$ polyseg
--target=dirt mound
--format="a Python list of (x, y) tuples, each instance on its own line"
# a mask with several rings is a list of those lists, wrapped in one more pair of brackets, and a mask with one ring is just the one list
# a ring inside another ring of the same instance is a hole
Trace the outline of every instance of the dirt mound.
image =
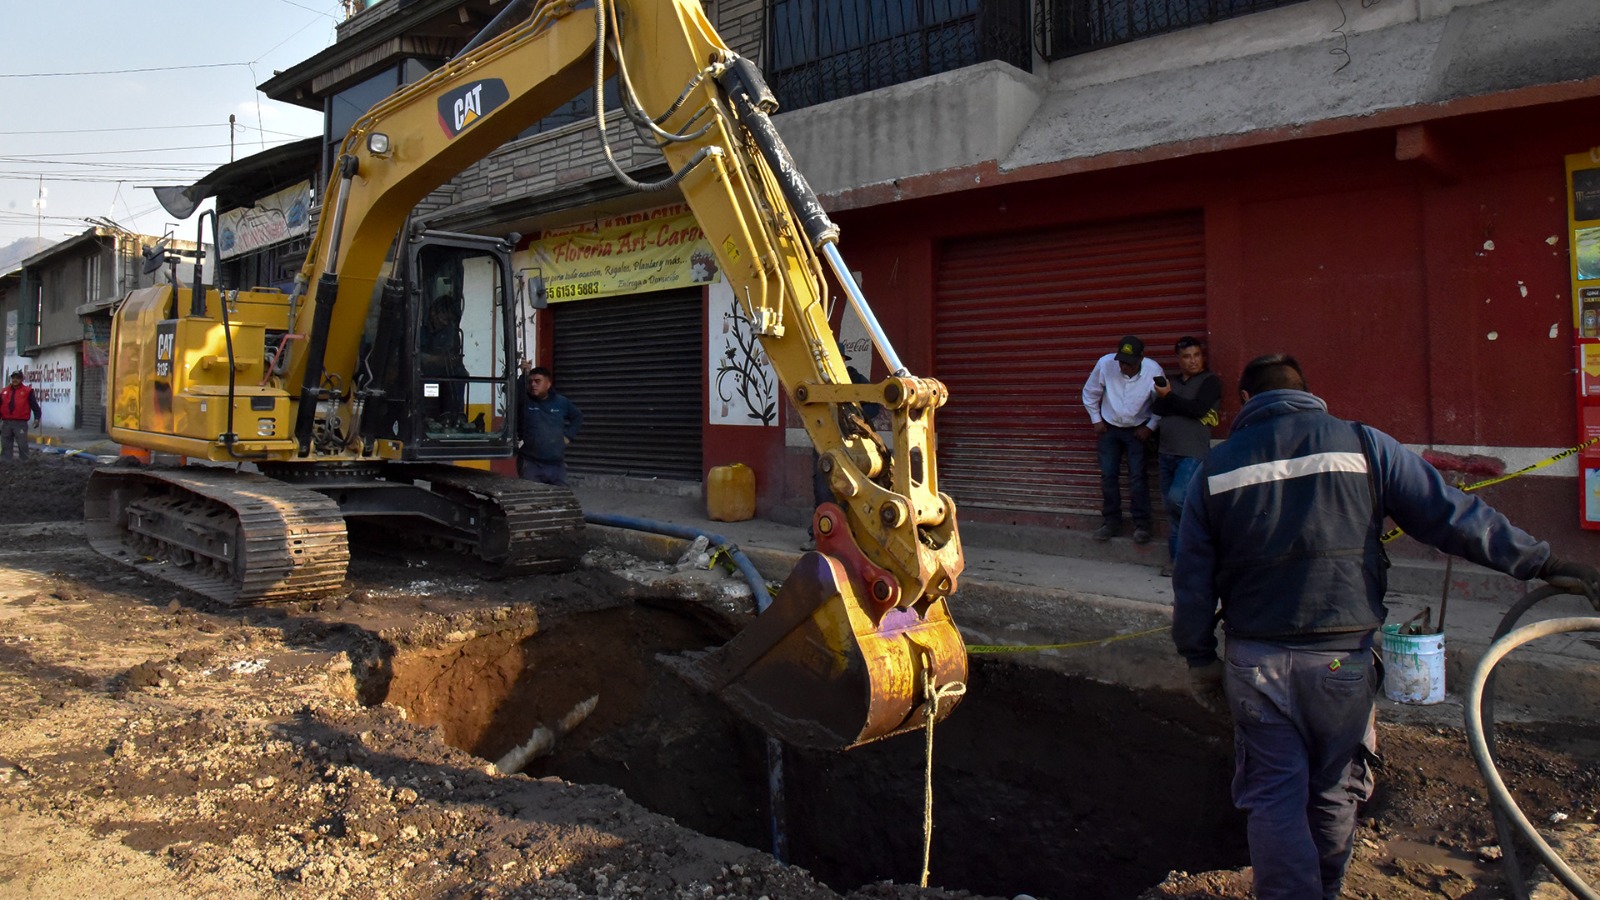
[(0, 523), (8, 524), (82, 519), (84, 488), (94, 467), (91, 461), (35, 450), (25, 460), (0, 459), (0, 509)]

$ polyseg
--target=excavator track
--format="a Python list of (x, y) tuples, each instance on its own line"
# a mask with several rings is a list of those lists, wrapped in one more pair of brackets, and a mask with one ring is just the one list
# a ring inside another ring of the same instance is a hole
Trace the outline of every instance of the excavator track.
[(201, 467), (125, 469), (107, 466), (96, 470), (86, 491), (85, 516), (88, 541), (98, 553), (229, 606), (324, 597), (342, 590), (349, 558), (345, 523), (337, 503), (323, 495), (261, 475)]
[(475, 502), (487, 507), (487, 515), (477, 540), (447, 536), (434, 539), (483, 562), (489, 577), (568, 571), (575, 567), (587, 547), (582, 510), (575, 495), (569, 489), (464, 467), (432, 464), (394, 464), (384, 477), (393, 479), (398, 475), (410, 480), (427, 480), (435, 492), (466, 506)]

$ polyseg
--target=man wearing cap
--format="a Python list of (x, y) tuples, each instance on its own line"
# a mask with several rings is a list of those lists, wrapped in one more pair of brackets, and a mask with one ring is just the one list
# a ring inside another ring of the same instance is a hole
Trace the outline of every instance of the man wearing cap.
[(32, 389), (23, 382), (23, 374), (20, 370), (11, 373), (7, 386), (0, 390), (0, 458), (12, 458), (14, 446), (17, 457), (24, 459), (28, 456), (29, 446), (27, 434), (28, 422), (31, 417), (36, 428), (41, 418), (41, 409)]
[(1146, 477), (1146, 447), (1161, 417), (1152, 413), (1156, 377), (1164, 377), (1161, 365), (1144, 357), (1144, 341), (1131, 335), (1122, 337), (1115, 352), (1099, 358), (1082, 390), (1082, 401), (1098, 438), (1098, 457), (1102, 486), (1102, 524), (1091, 536), (1098, 541), (1109, 540), (1120, 532), (1122, 519), (1119, 474), (1124, 456), (1129, 464), (1130, 511), (1134, 524), (1133, 541), (1142, 544), (1150, 540), (1151, 509)]

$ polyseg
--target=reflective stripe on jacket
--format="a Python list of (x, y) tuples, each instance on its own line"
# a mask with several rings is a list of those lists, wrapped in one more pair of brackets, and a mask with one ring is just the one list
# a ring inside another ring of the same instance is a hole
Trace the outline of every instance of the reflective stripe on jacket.
[[(1386, 433), (1331, 417), (1320, 399), (1303, 391), (1275, 390), (1252, 397), (1239, 414), (1229, 438), (1215, 448), (1192, 482), (1181, 520), (1178, 555), (1174, 568), (1174, 643), (1193, 666), (1216, 659), (1215, 617), (1219, 609), (1228, 634), (1288, 642), (1316, 641), (1347, 634), (1363, 640), (1386, 619), (1384, 563), (1378, 537), (1384, 513), (1416, 540), (1517, 578), (1533, 578), (1551, 552), (1548, 545), (1516, 527), (1484, 501), (1448, 485), (1438, 471)], [(1364, 453), (1356, 427), (1363, 428), (1369, 446)]]

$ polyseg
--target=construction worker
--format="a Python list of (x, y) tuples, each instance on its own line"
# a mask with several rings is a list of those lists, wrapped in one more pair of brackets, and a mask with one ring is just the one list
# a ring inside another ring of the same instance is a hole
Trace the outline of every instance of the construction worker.
[[(1330, 416), (1323, 401), (1307, 392), (1304, 376), (1295, 358), (1279, 354), (1253, 359), (1239, 380), (1242, 407), (1229, 436), (1201, 465), (1186, 497), (1174, 574), (1173, 641), (1189, 665), (1191, 688), (1203, 706), (1232, 714), (1236, 747), (1235, 804), (1244, 811), (1258, 899), (1338, 897), (1352, 849), (1357, 803), (1369, 799), (1374, 784), (1369, 761), (1375, 755), (1374, 700), (1382, 677), (1373, 642), (1385, 619), (1386, 559), (1379, 538), (1386, 515), (1422, 542), (1517, 578), (1542, 578), (1588, 598), (1600, 610), (1600, 572), (1590, 565), (1566, 561), (1484, 502), (1447, 484), (1437, 470), (1383, 432)], [(1219, 610), (1227, 640), (1220, 660), (1214, 631)]]
[(22, 371), (11, 372), (8, 385), (0, 390), (0, 458), (12, 458), (14, 446), (18, 458), (26, 459), (29, 453), (28, 422), (30, 417), (37, 428), (43, 415), (39, 403), (32, 388), (24, 383)]

